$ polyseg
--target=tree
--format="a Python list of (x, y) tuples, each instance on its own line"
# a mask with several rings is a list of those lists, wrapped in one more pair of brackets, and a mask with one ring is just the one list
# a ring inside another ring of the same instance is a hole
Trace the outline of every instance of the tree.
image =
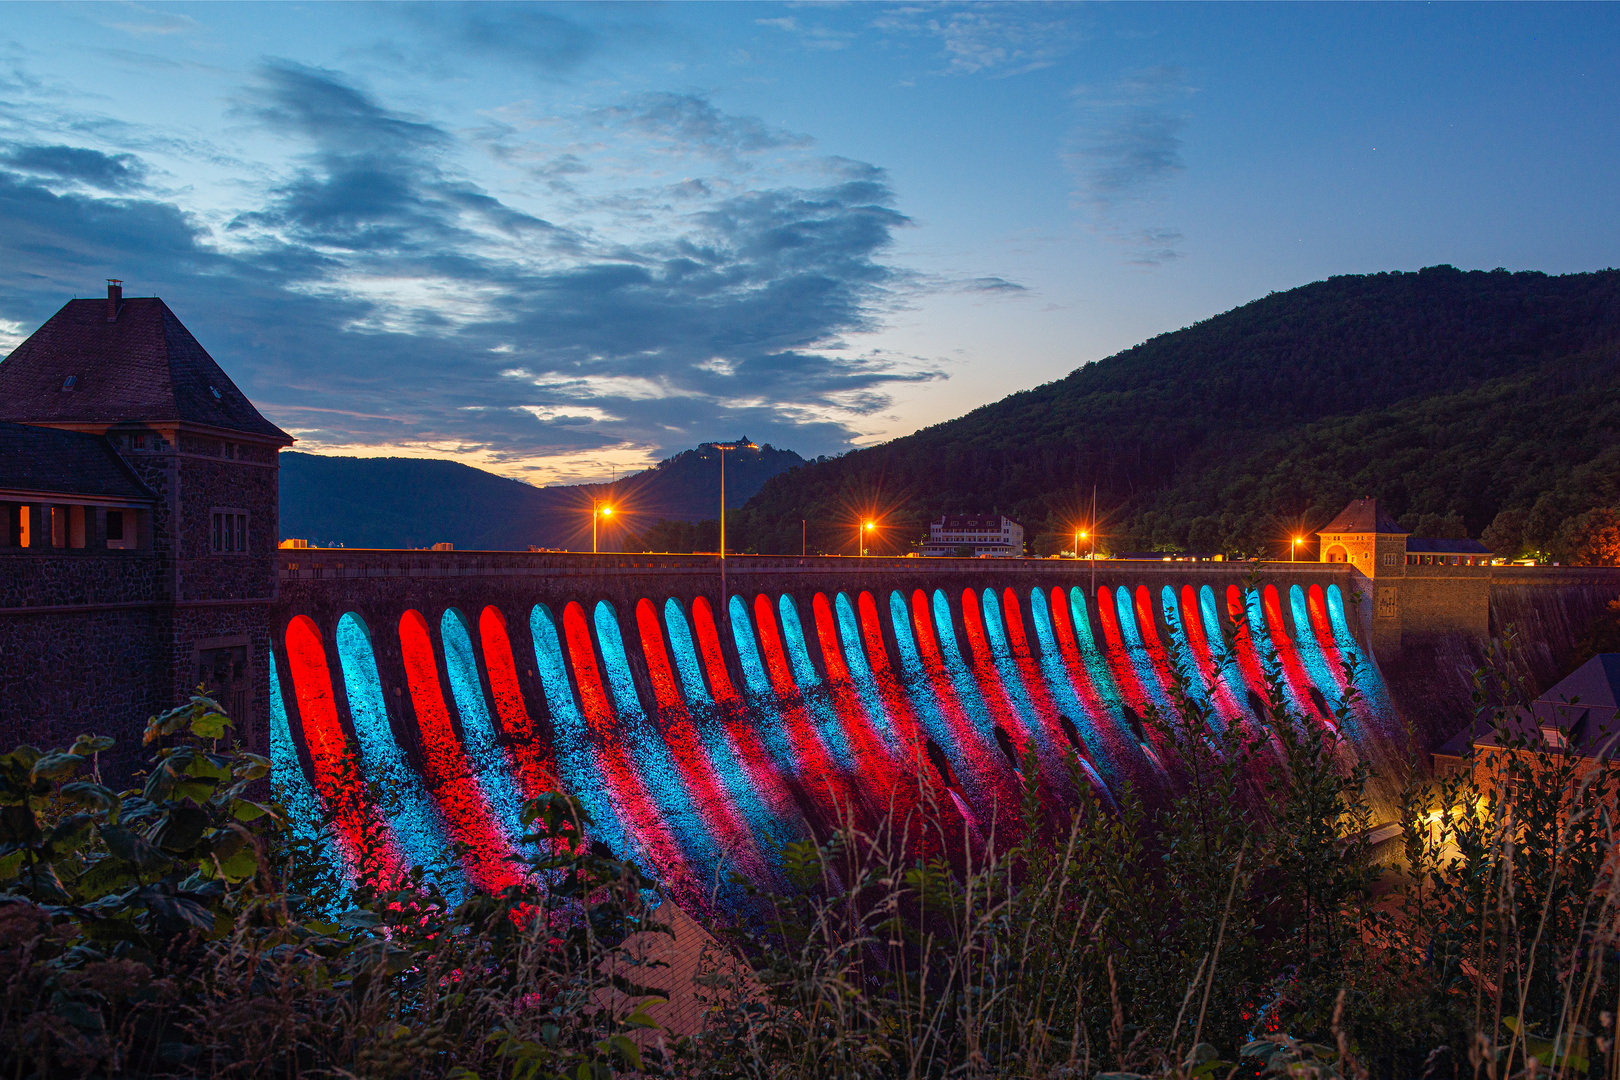
[(1566, 520), (1559, 530), (1553, 550), (1560, 560), (1574, 565), (1591, 566), (1606, 566), (1620, 564), (1620, 510), (1608, 507), (1600, 507)]
[(1522, 557), (1526, 549), (1524, 535), (1528, 514), (1524, 509), (1509, 509), (1501, 511), (1483, 532), (1481, 538), (1484, 544), (1496, 555), (1510, 560)]

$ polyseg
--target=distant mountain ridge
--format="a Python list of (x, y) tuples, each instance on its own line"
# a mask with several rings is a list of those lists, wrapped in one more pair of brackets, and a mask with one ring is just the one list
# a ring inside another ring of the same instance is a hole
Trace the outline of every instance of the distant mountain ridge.
[[(285, 451), (280, 456), (280, 536), (349, 547), (424, 547), (443, 541), (471, 550), (526, 550), (529, 546), (589, 551), (591, 547), (591, 506), (596, 499), (613, 505), (616, 514), (603, 522), (600, 550), (618, 550), (629, 532), (642, 531), (660, 519), (691, 521), (719, 517), (719, 454), (711, 442), (661, 461), (657, 466), (612, 483), (539, 488), (460, 463), (437, 459), (337, 457)], [(738, 507), (771, 477), (806, 463), (797, 453), (767, 445), (727, 452), (726, 477), (730, 504)]]
[(1094, 484), (1105, 550), (1218, 550), (1238, 555), (1286, 553), (1289, 533), (1319, 528), (1352, 498), (1374, 494), (1408, 526), (1440, 535), (1482, 535), (1500, 551), (1557, 551), (1589, 511), (1620, 506), (1620, 453), (1612, 434), (1620, 420), (1620, 271), (1556, 276), (1436, 267), (1415, 272), (1341, 276), (1271, 295), (1077, 369), (1068, 376), (885, 444), (860, 450), (771, 479), (738, 516), (737, 542), (765, 552), (796, 553), (805, 518), (812, 550), (847, 550), (853, 522), (865, 514), (883, 519), (881, 550), (904, 551), (941, 512), (998, 512), (1020, 519), (1030, 536), (1068, 533), (1087, 519)]

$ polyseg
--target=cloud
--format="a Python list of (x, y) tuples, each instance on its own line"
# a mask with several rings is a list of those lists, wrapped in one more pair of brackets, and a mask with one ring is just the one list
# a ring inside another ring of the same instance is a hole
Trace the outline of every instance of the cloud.
[(754, 24), (780, 30), (797, 38), (802, 47), (813, 50), (834, 51), (846, 49), (857, 35), (850, 32), (838, 31), (822, 26), (801, 24), (796, 17), (785, 17), (756, 19)]
[(991, 294), (1010, 294), (1023, 293), (1028, 291), (1026, 287), (1022, 285), (997, 276), (970, 278), (961, 284), (962, 291), (977, 292)]
[(472, 51), (498, 53), (537, 73), (562, 73), (576, 70), (602, 49), (603, 36), (598, 30), (549, 9), (529, 4), (483, 3), (436, 3), (409, 5), (405, 10), (408, 18), (427, 31), (432, 40)]
[(551, 224), (506, 206), (446, 169), (441, 159), (454, 146), (452, 137), (436, 125), (386, 109), (330, 72), (279, 60), (263, 67), (257, 92), (237, 109), (273, 131), (307, 145), (298, 173), (271, 191), (267, 207), (239, 215), (232, 227), (278, 229), (285, 238), (346, 250), (390, 250), (397, 254), (442, 252), (446, 244), (466, 240), (480, 226), (511, 234), (553, 232)]
[(1131, 75), (1102, 95), (1083, 90), (1075, 95), (1083, 119), (1071, 130), (1063, 157), (1075, 181), (1075, 200), (1088, 211), (1094, 225), (1106, 234), (1111, 241), (1132, 248), (1130, 261), (1152, 266), (1179, 256), (1173, 245), (1181, 240), (1179, 231), (1163, 225), (1132, 228), (1126, 223), (1161, 196), (1167, 183), (1186, 169), (1182, 156), (1183, 134), (1190, 119), (1184, 104), (1193, 92), (1179, 67), (1161, 66)]
[(122, 31), (136, 37), (164, 36), (191, 32), (199, 28), (198, 22), (189, 16), (178, 13), (160, 11), (133, 3), (126, 3), (115, 6), (113, 10), (123, 12), (123, 18), (102, 22), (105, 26)]
[[(264, 411), (314, 448), (435, 447), (541, 481), (561, 475), (548, 463), (642, 454), (646, 461), (737, 429), (807, 453), (835, 452), (852, 444), (858, 420), (888, 407), (893, 386), (940, 376), (914, 361), (855, 355), (849, 338), (877, 328), (918, 282), (887, 258), (897, 231), (910, 226), (881, 167), (813, 154), (808, 139), (725, 113), (697, 95), (639, 95), (620, 102), (609, 123), (585, 109), (573, 128), (546, 128), (513, 159), (561, 162), (593, 186), (545, 204), (520, 193), (495, 193), (470, 179), (459, 163), (472, 151), (467, 136), (425, 117), (391, 107), (341, 73), (276, 60), (263, 66), (234, 104), (234, 116), (291, 153), (245, 171), (236, 212), (199, 216), (175, 197), (83, 185), (55, 191), (59, 176), (0, 164), (0, 319), (34, 328), (67, 297), (106, 276), (130, 279), (132, 292), (161, 294)], [(690, 146), (701, 160), (770, 153), (774, 163), (741, 173), (720, 161), (710, 172), (661, 180), (641, 166), (649, 138)]]
[(131, 153), (109, 155), (94, 150), (63, 145), (33, 145), (15, 145), (0, 153), (0, 163), (24, 172), (76, 181), (107, 191), (125, 191), (139, 186), (146, 172), (144, 164)]
[(626, 104), (596, 110), (594, 118), (604, 124), (616, 125), (652, 138), (668, 140), (684, 148), (726, 158), (769, 150), (809, 147), (813, 141), (807, 136), (769, 127), (757, 118), (732, 116), (722, 112), (706, 99), (693, 94), (647, 92), (635, 96)]
[(942, 13), (941, 8), (903, 7), (886, 12), (873, 22), (875, 29), (929, 38), (938, 43), (947, 66), (941, 73), (961, 75), (986, 74), (992, 77), (1011, 77), (1051, 66), (1078, 45), (1080, 34), (1066, 19), (1037, 19), (1015, 6), (972, 7)]

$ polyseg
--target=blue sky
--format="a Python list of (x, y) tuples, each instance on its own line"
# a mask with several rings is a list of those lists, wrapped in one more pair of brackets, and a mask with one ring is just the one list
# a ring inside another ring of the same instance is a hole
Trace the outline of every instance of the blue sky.
[(1331, 275), (1435, 265), (1576, 272), (1619, 263), (1620, 5), (660, 5), (12, 4), (0, 29), (0, 353), (12, 347), (71, 296), (96, 295), (113, 275), (134, 295), (161, 294), (268, 415), (315, 452), (446, 456), (542, 484), (602, 478), (707, 440), (745, 434), (814, 456), (905, 434), (1257, 297)]

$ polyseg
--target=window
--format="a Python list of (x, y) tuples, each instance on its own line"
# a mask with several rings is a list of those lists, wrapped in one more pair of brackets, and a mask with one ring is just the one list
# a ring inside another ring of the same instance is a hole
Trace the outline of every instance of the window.
[(1381, 562), (1385, 565), (1397, 565), (1397, 554), (1392, 552), (1388, 552), (1383, 554)]
[(248, 516), (245, 511), (233, 509), (215, 509), (212, 514), (212, 551), (217, 553), (247, 552), (248, 530)]

